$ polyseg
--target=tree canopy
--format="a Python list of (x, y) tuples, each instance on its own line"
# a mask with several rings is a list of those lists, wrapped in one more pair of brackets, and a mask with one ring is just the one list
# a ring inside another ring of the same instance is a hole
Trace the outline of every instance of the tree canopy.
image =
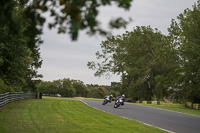
[(181, 92), (184, 97), (182, 98), (190, 99), (190, 101), (196, 102), (200, 102), (200, 16), (200, 0), (198, 0), (196, 4), (193, 5), (193, 9), (188, 9), (184, 10), (184, 12), (177, 17), (177, 21), (173, 20), (172, 21), (171, 27), (169, 29), (170, 36), (174, 37), (173, 38), (173, 45), (174, 45), (178, 48), (179, 52), (180, 53), (177, 53), (180, 57), (179, 61), (181, 69), (180, 70), (181, 76), (179, 81), (180, 87)]
[[(1, 23), (0, 30), (0, 78), (3, 82), (6, 87), (0, 91), (0, 93), (8, 91), (12, 92), (15, 91), (35, 91), (38, 80), (34, 80), (37, 78), (42, 76), (37, 73), (37, 69), (41, 66), (42, 62), (39, 51), (40, 38), (38, 38), (38, 33), (40, 33), (35, 26), (33, 22), (30, 18), (30, 16), (27, 16), (26, 11), (24, 6), (20, 4), (16, 1), (10, 1), (6, 2), (1, 1), (0, 8), (1, 13), (0, 18), (0, 25)], [(5, 21), (9, 19), (11, 21)], [(2, 6), (5, 4), (7, 6)]]
[[(59, 33), (66, 33), (70, 35), (72, 40), (78, 40), (78, 33), (84, 29), (88, 35), (92, 35), (96, 33), (103, 35), (108, 35), (110, 31), (104, 30), (101, 26), (101, 20), (98, 20), (97, 18), (99, 11), (99, 7), (108, 6), (115, 4), (120, 8), (127, 10), (130, 8), (132, 0), (121, 0), (117, 1), (103, 0), (94, 0), (90, 1), (86, 0), (1, 0), (0, 3), (0, 70), (0, 93), (11, 91), (9, 92), (18, 91), (37, 91), (36, 85), (39, 81), (38, 78), (43, 76), (37, 73), (37, 69), (41, 67), (42, 63), (42, 60), (40, 56), (39, 47), (42, 42), (41, 36), (43, 28), (44, 23), (46, 22), (46, 18), (44, 17), (43, 13), (48, 12), (53, 20), (48, 24), (50, 29), (53, 28), (57, 28)], [(123, 17), (119, 17), (114, 19), (109, 22), (110, 28), (115, 28), (126, 27), (129, 21), (122, 18)], [(67, 80), (65, 85), (69, 87)], [(70, 93), (74, 93), (72, 89)]]
[[(98, 52), (96, 53), (98, 60), (103, 58), (103, 62), (95, 64), (94, 62), (89, 62), (88, 65), (90, 69), (96, 68), (97, 70), (95, 74), (96, 76), (100, 76), (105, 73), (110, 72), (117, 73), (122, 75), (122, 87), (126, 92), (128, 94), (133, 98), (137, 97), (141, 97), (147, 99), (151, 99), (151, 96), (155, 95), (159, 98), (162, 98), (165, 93), (166, 95), (168, 87), (173, 83), (168, 81), (169, 78), (174, 79), (169, 76), (174, 75), (174, 70), (175, 72), (177, 66), (175, 63), (177, 59), (175, 55), (175, 51), (170, 44), (170, 38), (166, 36), (161, 34), (158, 30), (154, 31), (150, 26), (146, 27), (139, 27), (135, 28), (132, 32), (127, 32), (121, 36), (120, 35), (109, 38), (101, 44), (102, 53)], [(162, 78), (162, 84), (161, 81)]]
[[(72, 40), (77, 40), (79, 31), (84, 30), (86, 31), (88, 35), (93, 35), (97, 33), (101, 35), (107, 35), (110, 33), (109, 30), (106, 30), (101, 27), (101, 20), (98, 20), (97, 17), (99, 13), (99, 8), (106, 6), (116, 5), (120, 8), (127, 10), (131, 7), (132, 0), (94, 0), (90, 1), (86, 0), (31, 0), (33, 1), (25, 0), (1, 0), (0, 19), (0, 26), (4, 25), (5, 23), (9, 22), (9, 26), (16, 30), (18, 32), (18, 28), (22, 26), (16, 19), (14, 15), (13, 7), (13, 3), (19, 3), (19, 6), (23, 5), (26, 9), (26, 15), (28, 15), (34, 23), (34, 26), (41, 30), (46, 18), (41, 15), (41, 13), (48, 12), (53, 19), (53, 21), (48, 24), (50, 29), (53, 28), (57, 28), (59, 33), (68, 33), (71, 37)], [(131, 20), (126, 20), (120, 16), (111, 20), (108, 24), (110, 28), (118, 28), (125, 27)]]
[(143, 26), (134, 28), (134, 31), (123, 33), (125, 34), (110, 37), (105, 41), (101, 43), (102, 52), (96, 52), (96, 56), (101, 62), (88, 62), (88, 68), (96, 71), (94, 75), (98, 77), (111, 72), (121, 75), (122, 89), (124, 89), (126, 94), (134, 99), (143, 99), (147, 100), (154, 99), (162, 99), (166, 98), (175, 100), (176, 101), (185, 101), (200, 102), (200, 57), (200, 8), (200, 0), (198, 0), (196, 4), (193, 5), (193, 9), (186, 9), (177, 17), (177, 21), (173, 19), (169, 30), (169, 35), (164, 35), (156, 29), (154, 30), (149, 26), (145, 27)]

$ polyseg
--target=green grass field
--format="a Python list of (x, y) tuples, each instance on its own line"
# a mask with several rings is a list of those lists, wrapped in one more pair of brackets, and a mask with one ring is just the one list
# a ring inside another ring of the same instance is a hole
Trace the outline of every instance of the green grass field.
[(165, 109), (173, 111), (175, 111), (183, 113), (195, 115), (200, 116), (200, 110), (197, 110), (189, 108), (184, 106), (184, 104), (180, 104), (170, 103), (161, 102), (161, 103), (160, 105), (150, 104), (144, 104), (138, 103), (136, 104), (142, 105), (154, 107), (158, 108)]
[(126, 119), (118, 116), (103, 112), (88, 106), (80, 101), (76, 100), (71, 100), (64, 98), (44, 98), (41, 100), (32, 99), (28, 100), (25, 100), (14, 103), (8, 105), (2, 109), (0, 109), (0, 132), (3, 133), (104, 133), (102, 132), (111, 133), (120, 133), (124, 132), (129, 133), (161, 133), (166, 132), (161, 130), (154, 127), (148, 126), (133, 120)]

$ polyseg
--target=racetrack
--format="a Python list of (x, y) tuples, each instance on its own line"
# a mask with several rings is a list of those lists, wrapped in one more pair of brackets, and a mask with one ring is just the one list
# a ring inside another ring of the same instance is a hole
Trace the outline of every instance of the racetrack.
[(85, 100), (81, 100), (86, 103), (90, 106), (101, 110), (107, 112), (131, 119), (157, 127), (173, 132), (180, 133), (200, 133), (200, 118), (199, 116), (189, 115), (172, 111), (161, 109), (145, 106), (140, 105), (136, 104), (126, 104), (125, 102), (125, 105), (118, 108), (114, 108), (114, 102), (106, 104), (107, 105), (102, 105), (102, 101), (97, 101)]

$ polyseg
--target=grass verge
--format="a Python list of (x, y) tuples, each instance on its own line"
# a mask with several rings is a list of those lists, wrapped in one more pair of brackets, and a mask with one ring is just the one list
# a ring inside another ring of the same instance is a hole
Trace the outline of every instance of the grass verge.
[(152, 104), (148, 104), (134, 103), (135, 104), (143, 105), (153, 107), (164, 109), (171, 110), (171, 111), (175, 111), (183, 113), (195, 115), (200, 116), (200, 110), (197, 110), (189, 108), (184, 106), (184, 104), (180, 104), (170, 103), (161, 102), (161, 104), (159, 105)]
[(28, 100), (24, 100), (13, 104), (10, 104), (4, 108), (0, 110), (0, 132), (7, 133), (33, 133), (31, 132), (38, 133), (52, 133), (56, 132), (61, 133), (100, 133), (104, 132), (115, 133), (119, 133), (123, 132), (130, 133), (162, 133), (166, 132), (154, 127), (148, 126), (133, 120), (126, 119), (118, 116), (103, 112), (88, 106), (78, 100), (71, 100), (63, 98), (45, 98), (41, 100), (32, 99)]

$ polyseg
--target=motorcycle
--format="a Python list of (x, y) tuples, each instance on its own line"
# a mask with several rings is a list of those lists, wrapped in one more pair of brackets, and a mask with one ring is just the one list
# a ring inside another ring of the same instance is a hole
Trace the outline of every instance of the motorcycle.
[(120, 105), (124, 105), (124, 102), (122, 98), (120, 98), (116, 100), (114, 106), (114, 108), (116, 108), (120, 106)]
[(109, 99), (107, 98), (105, 98), (102, 104), (103, 105), (107, 104), (109, 101)]

